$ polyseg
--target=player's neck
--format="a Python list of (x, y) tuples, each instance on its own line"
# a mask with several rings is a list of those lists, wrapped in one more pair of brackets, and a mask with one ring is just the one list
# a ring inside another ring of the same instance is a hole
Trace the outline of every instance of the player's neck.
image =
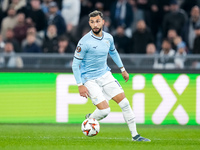
[(102, 35), (102, 31), (101, 31), (97, 34), (96, 34), (92, 31), (93, 34), (98, 37), (102, 37), (103, 33)]

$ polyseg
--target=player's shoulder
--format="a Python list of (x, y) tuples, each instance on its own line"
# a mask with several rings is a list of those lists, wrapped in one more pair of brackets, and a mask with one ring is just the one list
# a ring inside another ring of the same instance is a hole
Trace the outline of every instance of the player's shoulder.
[(104, 38), (104, 39), (110, 41), (110, 43), (113, 43), (113, 36), (111, 34), (104, 31), (103, 30)]
[(84, 59), (81, 57), (81, 53), (85, 53), (83, 52), (87, 51), (88, 47), (88, 33), (84, 35), (78, 42), (75, 53), (75, 57), (80, 59)]
[(112, 40), (113, 37), (110, 33), (103, 31), (104, 37), (107, 38), (111, 38)]
[(89, 38), (90, 40), (91, 36), (89, 32), (83, 36), (79, 41), (80, 42), (87, 42)]
[(90, 41), (90, 37), (91, 37), (89, 33), (89, 32), (83, 36), (79, 41), (77, 45), (77, 47), (80, 47), (82, 49), (87, 49), (89, 43), (87, 42)]

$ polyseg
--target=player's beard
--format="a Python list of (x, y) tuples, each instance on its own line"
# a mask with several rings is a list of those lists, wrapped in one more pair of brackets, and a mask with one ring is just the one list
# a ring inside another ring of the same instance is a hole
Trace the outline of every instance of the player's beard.
[(93, 33), (97, 35), (101, 32), (102, 28), (98, 28), (100, 29), (98, 31), (94, 31), (94, 29), (92, 29)]

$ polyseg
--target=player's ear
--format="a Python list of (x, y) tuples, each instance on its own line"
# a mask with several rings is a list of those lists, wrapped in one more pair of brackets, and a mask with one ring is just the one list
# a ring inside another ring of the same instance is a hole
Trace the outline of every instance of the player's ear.
[(88, 22), (90, 27), (91, 27), (90, 20)]
[(103, 26), (105, 24), (105, 20), (103, 18)]

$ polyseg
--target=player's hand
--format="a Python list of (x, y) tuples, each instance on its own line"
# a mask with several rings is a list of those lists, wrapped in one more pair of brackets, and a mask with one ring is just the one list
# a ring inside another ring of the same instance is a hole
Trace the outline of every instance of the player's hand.
[(122, 75), (126, 83), (129, 79), (129, 74), (126, 72), (128, 71), (124, 71), (123, 70)]
[(89, 94), (88, 89), (83, 85), (79, 86), (78, 87), (80, 96), (82, 96), (86, 98), (88, 98)]

